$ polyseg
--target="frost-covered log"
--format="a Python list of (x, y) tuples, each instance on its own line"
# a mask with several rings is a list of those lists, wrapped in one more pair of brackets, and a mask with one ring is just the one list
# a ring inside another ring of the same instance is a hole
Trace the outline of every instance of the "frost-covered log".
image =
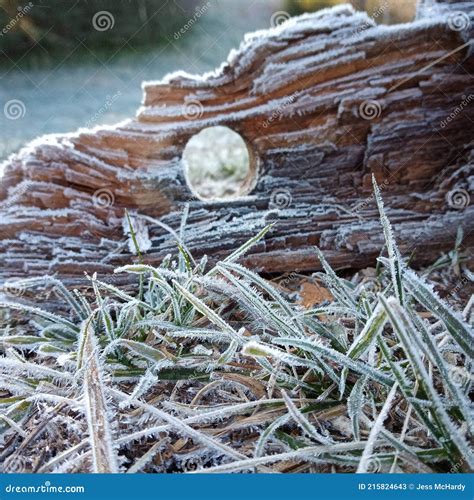
[[(175, 239), (154, 219), (178, 230), (185, 206), (190, 204), (185, 239), (194, 255), (224, 256), (272, 221), (277, 223), (244, 260), (251, 267), (273, 272), (317, 269), (320, 265), (313, 247), (317, 244), (336, 268), (372, 265), (382, 246), (382, 237), (370, 179), (373, 173), (382, 189), (385, 205), (403, 251), (415, 250), (413, 261), (422, 263), (453, 247), (457, 226), (464, 226), (467, 246), (473, 242), (474, 207), (469, 203), (473, 178), (474, 64), (470, 52), (474, 10), (472, 2), (443, 2), (442, 6), (425, 0), (416, 21), (402, 26), (378, 26), (365, 14), (343, 6), (296, 18), (268, 31), (251, 34), (218, 70), (201, 78), (181, 73), (168, 76), (164, 81), (144, 83), (144, 102), (135, 118), (118, 125), (37, 140), (6, 161), (0, 192), (0, 272), (3, 278), (56, 272), (66, 280), (82, 276), (84, 271), (105, 273), (132, 259), (124, 217), (127, 208), (138, 225), (145, 260), (153, 264), (175, 249)], [(201, 129), (214, 125), (226, 125), (243, 135), (251, 152), (255, 180), (252, 189), (243, 198), (222, 202), (200, 201), (189, 189), (183, 171), (182, 152), (188, 140)]]

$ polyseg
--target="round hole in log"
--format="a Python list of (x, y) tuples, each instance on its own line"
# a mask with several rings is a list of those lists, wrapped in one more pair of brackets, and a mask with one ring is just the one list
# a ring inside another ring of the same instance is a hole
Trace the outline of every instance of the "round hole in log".
[(203, 129), (189, 140), (184, 150), (183, 157), (186, 179), (189, 187), (196, 196), (203, 200), (222, 200), (235, 198), (246, 194), (252, 189), (256, 182), (256, 171), (254, 154), (242, 136), (227, 126), (214, 126)]

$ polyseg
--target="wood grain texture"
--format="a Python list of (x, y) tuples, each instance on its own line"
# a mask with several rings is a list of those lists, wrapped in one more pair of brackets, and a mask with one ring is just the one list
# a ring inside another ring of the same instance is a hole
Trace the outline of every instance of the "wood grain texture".
[[(207, 253), (212, 259), (223, 257), (272, 221), (277, 224), (243, 261), (255, 269), (273, 272), (319, 269), (313, 245), (318, 245), (336, 268), (358, 268), (373, 264), (382, 247), (382, 233), (372, 192), (371, 175), (375, 175), (403, 252), (414, 251), (414, 263), (424, 264), (453, 247), (457, 226), (464, 226), (466, 246), (473, 245), (474, 210), (469, 197), (473, 187), (474, 141), (472, 125), (474, 121), (474, 62), (470, 53), (474, 7), (467, 2), (445, 2), (441, 13), (420, 10), (418, 20), (402, 26), (375, 26), (373, 19), (346, 6), (300, 17), (267, 32), (250, 35), (220, 69), (202, 78), (181, 74), (170, 75), (162, 82), (144, 83), (144, 101), (136, 117), (115, 127), (104, 127), (61, 136), (39, 139), (7, 161), (0, 189), (0, 274), (2, 278), (53, 273), (71, 282), (82, 276), (84, 271), (106, 273), (133, 259), (123, 229), (124, 210), (151, 217), (178, 229), (185, 205), (190, 204), (185, 241), (196, 257)], [(200, 130), (211, 125), (225, 125), (242, 134), (251, 152), (256, 183), (244, 198), (222, 202), (205, 202), (196, 198), (187, 186), (181, 157), (187, 141)], [(175, 241), (160, 225), (141, 220), (151, 245), (143, 257), (153, 264), (175, 249)], [(447, 21), (452, 12), (462, 12), (471, 24), (459, 31)]]

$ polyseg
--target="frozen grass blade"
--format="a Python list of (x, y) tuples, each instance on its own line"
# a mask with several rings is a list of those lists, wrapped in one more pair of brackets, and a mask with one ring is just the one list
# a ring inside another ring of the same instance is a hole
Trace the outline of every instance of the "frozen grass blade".
[(367, 381), (367, 377), (360, 377), (354, 385), (348, 399), (348, 403), (347, 407), (349, 418), (350, 416), (354, 436), (355, 440), (360, 440), (360, 426), (359, 424), (363, 409), (364, 403), (364, 388)]
[(387, 315), (382, 305), (378, 304), (364, 326), (364, 327), (359, 335), (353, 342), (347, 354), (350, 358), (355, 359), (359, 358), (370, 346), (374, 342), (378, 335), (382, 332), (387, 320)]
[(422, 334), (423, 343), (417, 334), (412, 338), (414, 342), (431, 360), (432, 364), (440, 371), (442, 383), (446, 386), (454, 401), (458, 406), (463, 415), (468, 426), (474, 433), (474, 421), (472, 417), (472, 405), (462, 391), (460, 386), (453, 382), (453, 378), (452, 367), (450, 368), (444, 359), (439, 349), (435, 339), (434, 340), (423, 319), (411, 311), (410, 318), (417, 330)]
[(397, 299), (399, 300), (400, 304), (404, 304), (404, 296), (402, 276), (404, 270), (404, 266), (397, 246), (395, 240), (392, 227), (385, 213), (382, 197), (374, 175), (373, 174), (372, 178), (376, 202), (379, 210), (381, 222), (384, 234), (389, 257), (389, 263), (393, 284), (396, 294)]
[(278, 454), (268, 455), (264, 457), (260, 457), (234, 461), (230, 463), (208, 468), (202, 469), (196, 473), (211, 473), (238, 472), (246, 470), (251, 470), (258, 466), (287, 461), (300, 461), (305, 462), (309, 460), (310, 462), (320, 457), (324, 458), (324, 454), (337, 453), (343, 453), (363, 449), (364, 443), (358, 442), (351, 443), (341, 443), (324, 446), (312, 446), (297, 450)]
[(112, 318), (105, 305), (99, 290), (96, 279), (96, 274), (94, 274), (92, 283), (97, 305), (102, 322), (106, 333), (111, 342), (115, 337), (114, 332), (114, 327)]
[(309, 437), (321, 444), (326, 445), (332, 444), (332, 440), (320, 434), (307, 418), (297, 408), (291, 399), (286, 392), (282, 390), (282, 395), (290, 414), (295, 421)]
[(102, 355), (105, 356), (116, 348), (122, 346), (128, 349), (138, 356), (151, 362), (156, 363), (168, 358), (168, 356), (159, 350), (144, 343), (126, 339), (118, 339), (107, 346)]
[(263, 279), (255, 273), (238, 264), (226, 263), (225, 262), (217, 266), (219, 269), (223, 268), (227, 270), (232, 271), (258, 286), (272, 298), (280, 307), (282, 311), (286, 316), (291, 318), (294, 313), (294, 307), (289, 304), (277, 290), (276, 288), (269, 284), (269, 282)]
[(109, 389), (112, 395), (121, 401), (126, 401), (130, 404), (141, 408), (171, 425), (175, 429), (181, 433), (201, 443), (210, 448), (235, 459), (240, 459), (246, 456), (202, 432), (198, 431), (194, 429), (184, 421), (164, 411), (158, 409), (152, 406), (137, 400), (129, 401), (129, 397), (120, 391), (113, 389)]
[(278, 418), (267, 427), (261, 434), (257, 443), (254, 456), (257, 458), (263, 456), (264, 454), (265, 445), (277, 429), (282, 426), (286, 424), (290, 418), (290, 414), (284, 414)]
[(357, 473), (366, 473), (369, 460), (373, 453), (378, 436), (384, 429), (384, 422), (393, 404), (398, 389), (397, 382), (392, 387), (378, 416), (372, 427), (360, 461), (357, 469)]
[(452, 310), (436, 293), (430, 285), (424, 280), (411, 271), (408, 271), (405, 276), (406, 286), (408, 290), (416, 300), (430, 311), (444, 323), (449, 332), (470, 359), (474, 358), (474, 336), (473, 329), (463, 319), (461, 315)]
[(0, 303), (0, 309), (10, 309), (33, 314), (34, 315), (56, 324), (60, 324), (66, 328), (67, 330), (76, 335), (79, 333), (79, 328), (70, 321), (60, 316), (43, 310), (38, 308), (26, 305), (13, 303)]
[[(259, 242), (274, 225), (274, 223), (268, 225), (263, 229), (254, 237), (250, 239), (224, 259), (221, 263), (229, 263), (236, 262), (239, 258), (247, 253), (250, 248)], [(208, 276), (211, 276), (217, 272), (217, 268), (214, 267), (208, 274)]]
[(98, 286), (106, 290), (112, 294), (125, 301), (126, 302), (130, 302), (134, 304), (138, 305), (142, 307), (146, 310), (153, 311), (153, 307), (139, 299), (133, 297), (114, 286), (92, 278), (88, 278), (93, 282), (97, 283)]
[(261, 295), (249, 285), (243, 281), (236, 278), (222, 267), (218, 265), (217, 267), (222, 274), (231, 282), (238, 291), (241, 298), (245, 299), (249, 308), (257, 318), (265, 318), (265, 322), (273, 327), (278, 333), (283, 332), (287, 335), (303, 336), (305, 334), (294, 327), (292, 327), (292, 322), (286, 318), (281, 313), (277, 313), (269, 302), (263, 299)]
[(386, 310), (393, 327), (400, 339), (409, 360), (425, 393), (432, 408), (432, 414), (443, 433), (441, 440), (455, 456), (452, 457), (455, 463), (462, 457), (466, 460), (470, 468), (474, 469), (474, 458), (467, 442), (459, 429), (448, 414), (439, 395), (432, 385), (431, 380), (422, 360), (420, 353), (412, 339), (417, 334), (412, 323), (399, 303), (394, 297), (387, 300), (381, 297), (382, 302)]
[(127, 472), (128, 474), (140, 472), (150, 461), (152, 461), (155, 456), (162, 451), (169, 442), (169, 438), (164, 438), (159, 440), (141, 457), (129, 468)]
[(97, 352), (97, 347), (94, 334), (90, 325), (90, 323), (86, 323), (87, 334), (85, 334), (84, 355), (83, 386), (83, 394), (86, 411), (86, 417), (93, 460), (93, 472), (98, 473), (114, 473), (118, 472), (118, 462), (114, 445), (114, 441), (111, 430), (110, 418), (111, 412), (106, 401), (104, 388), (105, 386), (104, 376)]
[(285, 338), (279, 338), (272, 341), (278, 345), (288, 345), (296, 347), (319, 356), (325, 357), (361, 375), (366, 376), (384, 385), (392, 386), (394, 381), (382, 372), (364, 363), (354, 360), (343, 354), (329, 347), (309, 341), (305, 340)]
[(48, 286), (54, 290), (57, 294), (61, 296), (80, 319), (85, 319), (87, 316), (87, 311), (85, 311), (83, 305), (77, 298), (74, 293), (69, 291), (60, 280), (50, 276), (42, 276), (44, 277), (31, 278), (19, 280), (13, 282), (9, 282), (9, 286), (22, 290), (28, 288), (32, 288), (44, 285)]
[(0, 368), (3, 373), (21, 374), (48, 380), (61, 382), (72, 381), (74, 376), (67, 372), (62, 372), (42, 365), (30, 362), (19, 362), (15, 360), (2, 357), (0, 357)]
[(321, 277), (328, 287), (333, 295), (337, 298), (339, 302), (347, 307), (351, 311), (355, 312), (359, 315), (357, 304), (355, 300), (353, 291), (349, 289), (342, 279), (338, 277), (323, 255), (319, 248), (315, 247), (315, 250), (326, 274), (324, 275), (320, 275)]
[(234, 340), (241, 344), (242, 341), (237, 332), (205, 304), (188, 290), (181, 286), (177, 281), (173, 281), (174, 286), (201, 314), (207, 318), (214, 324), (230, 335)]

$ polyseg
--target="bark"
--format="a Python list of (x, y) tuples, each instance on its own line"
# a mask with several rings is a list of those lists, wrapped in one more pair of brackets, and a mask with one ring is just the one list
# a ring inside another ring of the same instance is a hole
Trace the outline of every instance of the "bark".
[[(375, 26), (374, 20), (345, 6), (301, 17), (272, 30), (249, 37), (217, 72), (201, 79), (180, 73), (144, 86), (144, 103), (135, 118), (119, 125), (37, 140), (7, 161), (0, 191), (0, 274), (2, 278), (53, 273), (72, 283), (86, 272), (110, 273), (116, 266), (133, 261), (123, 227), (124, 210), (152, 217), (178, 230), (184, 208), (189, 203), (186, 243), (196, 257), (206, 253), (213, 259), (225, 256), (272, 221), (277, 224), (243, 260), (246, 265), (269, 272), (315, 270), (321, 267), (313, 248), (317, 244), (336, 268), (358, 268), (373, 265), (384, 244), (371, 184), (372, 173), (381, 185), (386, 208), (402, 250), (417, 264), (427, 263), (453, 247), (458, 226), (464, 227), (466, 248), (472, 246), (474, 213), (469, 194), (473, 186), (474, 140), (472, 129), (474, 114), (473, 59), (469, 52), (474, 14), (472, 2), (446, 2), (437, 10), (420, 6), (417, 21), (401, 26)], [(205, 202), (196, 198), (186, 184), (181, 157), (187, 141), (200, 130), (211, 125), (226, 125), (243, 135), (251, 152), (256, 184), (244, 198), (222, 202)], [(145, 262), (156, 263), (175, 249), (175, 241), (160, 225), (143, 220), (144, 241), (148, 236), (151, 246), (144, 254)], [(449, 21), (453, 11), (470, 22), (460, 30)]]

